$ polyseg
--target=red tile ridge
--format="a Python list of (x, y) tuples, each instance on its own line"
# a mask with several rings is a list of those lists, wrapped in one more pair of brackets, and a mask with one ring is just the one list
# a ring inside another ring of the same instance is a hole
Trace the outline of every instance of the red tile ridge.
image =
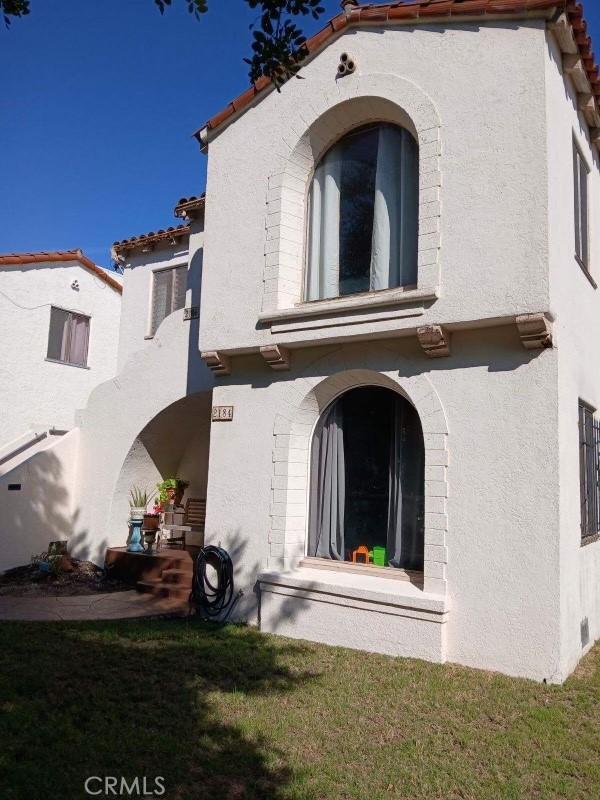
[[(566, 10), (591, 82), (597, 80), (597, 71), (591, 50), (591, 39), (584, 35), (588, 27), (583, 19), (583, 6), (573, 0), (409, 0), (405, 3), (400, 0), (394, 3), (380, 4), (362, 4), (346, 3), (344, 11), (328, 21), (324, 28), (306, 41), (306, 46), (310, 56), (318, 51), (337, 33), (347, 27), (364, 23), (372, 25), (384, 25), (399, 20), (429, 21), (433, 18), (449, 19), (466, 16), (480, 17), (539, 12), (553, 8)], [(268, 79), (262, 76), (257, 82), (229, 103), (225, 108), (211, 118), (193, 134), (202, 143), (201, 132), (215, 130), (234, 115), (250, 105), (267, 89), (272, 89), (274, 84)], [(593, 92), (600, 97), (600, 87)], [(590, 59), (589, 66), (585, 59)]]
[(190, 233), (190, 226), (182, 224), (177, 226), (173, 226), (144, 234), (113, 242), (113, 252), (117, 255), (123, 255), (128, 252), (143, 246), (155, 245), (164, 241), (174, 241)]
[(31, 253), (22, 253), (0, 254), (0, 266), (7, 266), (23, 264), (76, 261), (83, 267), (94, 273), (98, 277), (117, 292), (122, 293), (122, 284), (113, 278), (108, 271), (97, 265), (86, 256), (81, 249), (74, 249), (65, 251), (47, 251)]

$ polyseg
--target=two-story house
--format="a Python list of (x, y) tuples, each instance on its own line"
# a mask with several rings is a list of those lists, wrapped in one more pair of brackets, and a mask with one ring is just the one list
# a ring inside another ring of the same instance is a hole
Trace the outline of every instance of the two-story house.
[(600, 553), (598, 507), (598, 437), (595, 410), (600, 404), (600, 372), (595, 348), (600, 325), (598, 292), (600, 240), (593, 218), (599, 203), (600, 82), (580, 4), (552, 0), (426, 1), (372, 6), (344, 1), (342, 13), (309, 42), (310, 57), (300, 75), (277, 92), (265, 82), (243, 93), (196, 134), (208, 154), (200, 339), (201, 355), (216, 375), (213, 405), (233, 407), (233, 419), (212, 424), (206, 538), (235, 552), (247, 615), (266, 631), (392, 654), (444, 660), (552, 681), (564, 680), (600, 632)]
[(235, 612), (265, 631), (390, 654), (459, 663), (554, 682), (563, 681), (600, 634), (600, 562), (599, 439), (600, 375), (596, 355), (600, 237), (592, 221), (599, 202), (600, 82), (580, 4), (560, 0), (434, 0), (366, 6), (346, 0), (341, 13), (308, 43), (310, 54), (298, 80), (289, 80), (278, 93), (266, 80), (252, 87), (204, 125), (196, 134), (208, 156), (207, 196), (177, 205), (185, 225), (116, 243), (115, 255), (125, 268), (118, 375), (96, 388), (78, 420), (80, 435), (75, 543), (99, 561), (106, 546), (124, 543), (129, 485), (151, 486), (159, 476), (173, 473), (192, 481), (191, 493), (207, 497), (206, 542), (224, 546), (233, 557), (236, 585), (245, 592)]

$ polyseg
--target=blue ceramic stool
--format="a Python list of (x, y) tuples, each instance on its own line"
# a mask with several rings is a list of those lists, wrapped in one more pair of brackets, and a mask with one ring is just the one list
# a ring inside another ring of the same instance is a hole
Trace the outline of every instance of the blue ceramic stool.
[(141, 542), (142, 538), (141, 532), (143, 523), (143, 518), (130, 518), (128, 523), (129, 527), (129, 538), (127, 548), (127, 552), (145, 552)]

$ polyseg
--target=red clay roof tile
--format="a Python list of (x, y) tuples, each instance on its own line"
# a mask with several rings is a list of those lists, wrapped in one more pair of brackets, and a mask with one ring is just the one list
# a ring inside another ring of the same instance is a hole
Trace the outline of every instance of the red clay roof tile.
[(67, 251), (53, 251), (29, 253), (0, 254), (0, 266), (8, 266), (22, 264), (73, 261), (79, 262), (81, 266), (89, 270), (106, 283), (118, 292), (122, 294), (122, 286), (118, 281), (111, 277), (107, 271), (95, 264), (83, 253), (81, 249), (75, 249)]
[[(565, 10), (575, 33), (575, 37), (591, 83), (596, 96), (600, 96), (600, 83), (589, 36), (587, 36), (587, 25), (583, 17), (583, 6), (573, 0), (408, 0), (393, 3), (361, 5), (347, 2), (343, 12), (330, 20), (322, 30), (306, 41), (308, 53), (313, 54), (326, 44), (337, 32), (347, 27), (363, 23), (372, 25), (387, 24), (396, 20), (430, 20), (434, 18), (451, 21), (453, 17), (472, 16), (477, 17), (526, 14), (555, 8)], [(247, 90), (232, 101), (221, 111), (210, 119), (194, 134), (200, 142), (202, 130), (213, 131), (235, 114), (251, 104), (264, 89), (272, 86), (271, 81), (263, 77)]]
[(153, 246), (162, 242), (168, 242), (175, 241), (190, 233), (190, 226), (182, 224), (178, 226), (172, 226), (166, 229), (160, 229), (156, 232), (151, 232), (119, 241), (113, 242), (113, 251), (116, 256), (123, 256), (128, 252), (141, 247)]

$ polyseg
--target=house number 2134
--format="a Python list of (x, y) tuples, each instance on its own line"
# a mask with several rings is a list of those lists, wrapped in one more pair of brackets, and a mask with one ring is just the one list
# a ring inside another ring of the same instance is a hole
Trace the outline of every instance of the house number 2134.
[(212, 406), (212, 421), (231, 421), (233, 418), (234, 406)]

